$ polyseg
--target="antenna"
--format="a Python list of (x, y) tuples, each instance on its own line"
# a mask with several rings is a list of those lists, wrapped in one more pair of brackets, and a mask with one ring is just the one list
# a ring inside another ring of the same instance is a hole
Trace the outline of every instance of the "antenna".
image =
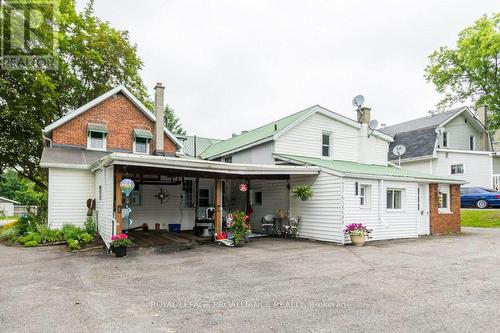
[(375, 120), (370, 120), (369, 125), (368, 123), (369, 130), (370, 128), (370, 133), (368, 134), (368, 138), (370, 137), (378, 126), (378, 121), (374, 119)]
[(364, 97), (362, 95), (358, 95), (354, 97), (352, 101), (353, 106), (357, 107), (359, 110), (364, 102)]
[(400, 167), (401, 156), (406, 152), (406, 147), (403, 145), (396, 145), (393, 149), (393, 154), (397, 156), (398, 156), (398, 166)]

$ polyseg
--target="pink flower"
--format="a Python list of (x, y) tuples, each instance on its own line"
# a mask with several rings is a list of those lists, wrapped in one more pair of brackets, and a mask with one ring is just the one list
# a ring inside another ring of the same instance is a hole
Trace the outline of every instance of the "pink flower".
[(128, 239), (128, 235), (123, 233), (122, 232), (121, 238), (124, 239)]
[(111, 241), (112, 239), (113, 241), (118, 239), (118, 236), (115, 235), (111, 237)]

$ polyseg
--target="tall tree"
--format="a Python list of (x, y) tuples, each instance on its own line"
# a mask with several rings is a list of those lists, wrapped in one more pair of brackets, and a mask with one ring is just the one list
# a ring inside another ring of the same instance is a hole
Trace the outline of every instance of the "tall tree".
[(500, 93), (499, 78), (500, 38), (500, 13), (495, 13), (490, 16), (485, 15), (479, 19), (471, 26), (466, 28), (459, 33), (456, 48), (442, 47), (429, 56), (430, 62), (425, 71), (425, 76), (428, 81), (434, 83), (438, 92), (444, 94), (444, 98), (438, 104), (438, 109), (443, 109), (455, 103), (467, 101), (473, 102), (476, 107), (487, 106), (491, 112), (490, 125), (492, 129), (500, 128)]
[[(109, 23), (101, 21), (93, 12), (93, 1), (89, 2), (85, 9), (80, 13), (75, 10), (75, 0), (54, 0), (57, 10), (50, 25), (40, 33), (45, 33), (48, 40), (54, 33), (52, 29), (56, 25), (57, 46), (56, 52), (50, 53), (50, 49), (42, 50), (39, 44), (36, 53), (31, 49), (21, 51), (29, 55), (34, 54), (44, 51), (56, 59), (58, 66), (57, 70), (18, 70), (12, 71), (1, 69), (0, 77), (0, 171), (6, 168), (12, 168), (41, 187), (46, 187), (38, 166), (43, 146), (42, 129), (49, 124), (69, 111), (73, 110), (119, 84), (123, 84), (148, 107), (153, 107), (139, 73), (143, 64), (137, 53), (136, 46), (132, 44), (126, 31), (120, 31), (111, 27)], [(1, 6), (9, 6), (11, 1), (2, 1)], [(42, 2), (47, 0), (30, 0), (37, 2)]]
[(165, 110), (165, 124), (168, 129), (174, 134), (179, 135), (185, 135), (186, 131), (182, 128), (182, 125), (179, 118), (175, 115), (174, 109), (173, 109), (168, 105), (166, 105)]

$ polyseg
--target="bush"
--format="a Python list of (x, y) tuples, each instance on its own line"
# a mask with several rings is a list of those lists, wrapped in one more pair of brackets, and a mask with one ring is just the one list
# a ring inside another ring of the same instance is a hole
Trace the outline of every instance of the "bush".
[(62, 229), (62, 231), (65, 240), (74, 239), (79, 239), (80, 236), (84, 231), (80, 228), (74, 225), (70, 224), (65, 224)]
[(67, 239), (68, 245), (71, 250), (79, 250), (81, 248), (78, 240), (73, 239), (69, 238), (71, 239)]
[(14, 240), (19, 234), (19, 229), (16, 227), (10, 227), (12, 228), (5, 229), (1, 232), (0, 233), (0, 240), (4, 241), (5, 240)]
[(93, 217), (88, 217), (84, 224), (84, 228), (87, 233), (93, 236), (95, 236), (97, 232), (97, 228), (96, 224), (92, 218)]
[(42, 241), (42, 237), (39, 233), (35, 232), (31, 232), (23, 236), (17, 238), (17, 242), (24, 245), (25, 244), (31, 241), (36, 241), (37, 243), (41, 243)]
[(38, 232), (41, 236), (42, 240), (42, 243), (51, 243), (61, 241), (63, 240), (63, 232), (60, 230), (55, 229), (51, 229), (44, 225), (39, 225), (38, 228)]
[(27, 242), (23, 245), (26, 247), (37, 247), (39, 244), (36, 240), (32, 240)]
[(84, 243), (90, 243), (94, 240), (94, 236), (86, 232), (85, 232), (80, 235), (79, 240), (80, 241)]
[(24, 235), (30, 232), (36, 232), (37, 228), (36, 224), (32, 218), (28, 217), (21, 217), (18, 222), (17, 226), (19, 229), (19, 233), (20, 235)]

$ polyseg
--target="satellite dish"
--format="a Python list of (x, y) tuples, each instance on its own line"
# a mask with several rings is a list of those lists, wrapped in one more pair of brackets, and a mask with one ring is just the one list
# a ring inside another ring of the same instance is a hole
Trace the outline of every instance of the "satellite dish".
[(404, 145), (396, 145), (393, 149), (393, 154), (400, 157), (402, 155), (406, 152), (406, 149)]
[(373, 131), (378, 127), (378, 121), (376, 120), (370, 120), (369, 125), (369, 129)]
[(437, 127), (435, 130), (436, 134), (441, 135), (444, 133), (445, 129), (442, 127)]
[(364, 102), (364, 97), (362, 95), (358, 95), (354, 97), (352, 101), (352, 104), (358, 108), (360, 108)]

